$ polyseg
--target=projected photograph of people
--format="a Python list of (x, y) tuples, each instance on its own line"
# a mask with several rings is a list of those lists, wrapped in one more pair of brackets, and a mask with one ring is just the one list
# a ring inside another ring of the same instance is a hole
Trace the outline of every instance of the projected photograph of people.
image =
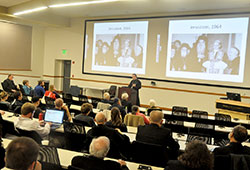
[(138, 21), (134, 22), (124, 22), (102, 23), (95, 23), (94, 25), (92, 61), (92, 70), (97, 71), (103, 71), (121, 73), (130, 73), (145, 74), (146, 60), (146, 56), (148, 29), (148, 21)]
[(114, 66), (118, 67), (137, 68), (142, 68), (143, 59), (144, 39), (144, 35), (142, 34), (97, 34), (96, 37), (95, 58), (95, 65), (104, 66)]
[[(168, 43), (167, 48), (166, 77), (207, 80), (233, 82), (243, 82), (244, 78), (245, 57), (246, 53), (248, 25), (249, 19), (248, 17), (243, 17), (239, 18), (220, 18), (202, 19), (180, 20), (170, 20), (169, 22)], [(242, 27), (238, 27), (239, 24)]]
[(242, 35), (233, 33), (231, 34), (173, 34), (172, 37), (170, 68), (171, 72), (172, 71), (200, 72), (210, 74), (227, 74), (238, 75), (240, 66), (240, 51), (241, 47)]

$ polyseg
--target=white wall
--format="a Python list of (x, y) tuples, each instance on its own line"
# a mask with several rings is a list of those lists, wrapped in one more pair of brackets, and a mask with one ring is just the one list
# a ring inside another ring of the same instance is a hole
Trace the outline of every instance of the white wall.
[[(14, 76), (14, 80), (16, 84), (22, 84), (22, 82), (24, 79), (28, 79), (29, 80), (31, 85), (34, 86), (37, 84), (37, 80), (41, 79), (39, 77), (43, 75), (44, 51), (44, 29), (43, 27), (34, 25), (32, 29), (32, 43), (31, 68), (32, 71), (0, 71), (0, 80), (2, 81), (7, 78), (7, 75), (2, 75), (5, 74), (16, 74), (18, 75)], [(36, 76), (34, 77), (29, 77), (31, 76)], [(14, 49), (9, 49), (12, 50), (16, 50)], [(0, 56), (3, 57), (5, 56)]]

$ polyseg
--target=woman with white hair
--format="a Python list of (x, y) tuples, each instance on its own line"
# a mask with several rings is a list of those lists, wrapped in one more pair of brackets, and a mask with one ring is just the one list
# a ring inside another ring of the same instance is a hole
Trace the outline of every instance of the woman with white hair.
[(156, 101), (154, 99), (150, 99), (149, 103), (149, 107), (147, 109), (147, 115), (149, 116), (151, 111), (156, 110), (162, 111), (161, 110), (160, 108), (156, 106)]

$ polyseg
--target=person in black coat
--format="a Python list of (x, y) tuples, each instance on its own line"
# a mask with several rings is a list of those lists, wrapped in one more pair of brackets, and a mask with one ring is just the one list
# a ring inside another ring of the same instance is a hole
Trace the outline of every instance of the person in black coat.
[(165, 170), (212, 170), (213, 166), (213, 156), (210, 152), (207, 147), (203, 142), (196, 140), (187, 144), (186, 148), (184, 153), (178, 157), (178, 160), (172, 160), (168, 161), (167, 165), (165, 168)]
[(125, 162), (121, 160), (116, 161), (108, 160), (104, 160), (104, 159), (109, 151), (110, 147), (110, 141), (107, 137), (103, 136), (102, 136), (95, 139), (93, 139), (90, 145), (89, 149), (90, 155), (88, 156), (77, 156), (73, 158), (71, 164), (75, 167), (81, 168), (85, 170), (128, 170), (128, 169)]
[(98, 113), (95, 118), (95, 120), (98, 125), (89, 130), (86, 137), (85, 144), (86, 148), (84, 149), (88, 150), (89, 144), (91, 143), (92, 139), (101, 136), (105, 136), (109, 138), (110, 142), (110, 150), (108, 154), (108, 157), (116, 158), (118, 159), (122, 157), (122, 155), (126, 155), (127, 153), (127, 149), (129, 148), (130, 144), (130, 142), (128, 136), (121, 134), (122, 133), (118, 130), (116, 130), (105, 125), (106, 121), (105, 115), (102, 113)]
[(93, 118), (89, 116), (88, 116), (92, 110), (93, 108), (92, 104), (88, 103), (83, 103), (81, 107), (81, 114), (76, 115), (74, 119), (81, 121), (84, 125), (91, 127), (95, 126), (95, 123)]
[(150, 125), (138, 126), (138, 130), (136, 136), (136, 141), (148, 143), (155, 144), (168, 147), (170, 152), (172, 153), (171, 157), (175, 158), (177, 157), (180, 145), (179, 147), (179, 145), (172, 137), (171, 131), (169, 129), (162, 127), (163, 115), (164, 114), (160, 111), (152, 111), (150, 114)]
[(117, 107), (119, 109), (123, 119), (124, 119), (125, 115), (126, 115), (126, 111), (125, 110), (121, 104), (120, 99), (119, 98), (115, 98), (114, 101), (113, 105), (111, 106), (110, 106), (109, 110), (110, 110), (115, 107)]
[(16, 86), (13, 80), (14, 76), (13, 78), (13, 75), (9, 74), (7, 79), (5, 79), (3, 83), (4, 87), (3, 87), (5, 91), (9, 93), (13, 93), (17, 91), (18, 90), (19, 90), (18, 86)]
[(215, 156), (216, 155), (221, 155), (238, 154), (243, 154), (250, 155), (250, 147), (244, 146), (243, 147), (242, 142), (246, 141), (248, 136), (248, 134), (247, 130), (244, 126), (238, 125), (236, 126), (235, 126), (233, 130), (229, 134), (229, 138), (230, 142), (229, 145), (223, 147), (215, 148), (213, 152)]
[(141, 81), (138, 79), (136, 74), (132, 74), (132, 79), (129, 85), (127, 86), (130, 88), (136, 91), (137, 92), (136, 105), (139, 106), (140, 106), (139, 91), (140, 88), (141, 90)]

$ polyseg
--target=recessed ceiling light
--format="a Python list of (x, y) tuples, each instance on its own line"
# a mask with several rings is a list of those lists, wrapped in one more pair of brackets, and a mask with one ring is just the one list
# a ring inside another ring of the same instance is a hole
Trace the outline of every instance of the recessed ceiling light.
[(83, 5), (92, 4), (102, 3), (115, 2), (120, 0), (94, 0), (96, 1), (92, 1), (78, 2), (71, 3), (59, 4), (49, 5), (50, 8), (62, 7), (73, 6)]
[(32, 9), (26, 10), (19, 12), (14, 13), (13, 15), (17, 15), (16, 16), (29, 13), (40, 11), (48, 8), (47, 6), (42, 6), (44, 7), (40, 7)]

